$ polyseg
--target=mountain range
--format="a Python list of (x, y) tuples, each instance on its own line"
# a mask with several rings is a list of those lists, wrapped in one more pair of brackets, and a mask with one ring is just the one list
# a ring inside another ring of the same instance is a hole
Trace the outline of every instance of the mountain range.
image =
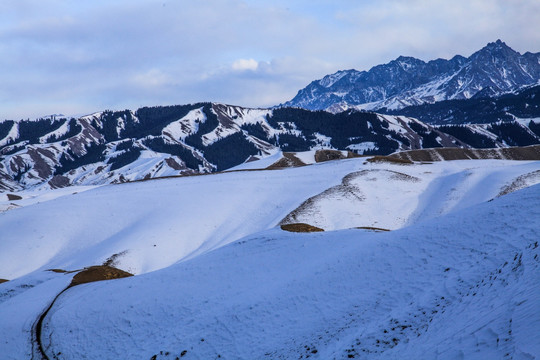
[[(338, 149), (361, 155), (385, 155), (398, 151), (438, 147), (495, 148), (540, 144), (540, 54), (526, 53), (522, 55), (498, 39), (467, 58), (457, 55), (449, 60), (439, 59), (427, 62), (402, 56), (391, 62), (362, 72), (354, 70), (340, 71), (313, 82), (285, 105), (268, 109), (257, 109), (214, 103), (145, 107), (135, 110), (112, 111), (108, 110), (77, 118), (56, 115), (30, 120), (0, 120), (0, 189), (13, 191), (36, 186), (57, 187), (125, 182), (164, 176), (201, 174), (221, 171), (280, 152), (298, 152), (320, 149)], [(362, 109), (377, 109), (376, 114)]]
[(540, 118), (540, 85), (534, 85), (515, 91), (494, 97), (482, 96), (476, 96), (470, 99), (452, 100), (447, 100), (441, 101), (431, 104), (427, 104), (409, 106), (396, 110), (380, 110), (388, 114), (401, 115), (417, 118), (430, 124), (443, 124), (486, 123), (501, 121), (505, 122), (522, 119), (535, 119)]
[(495, 97), (522, 87), (538, 83), (540, 79), (540, 53), (527, 52), (521, 55), (500, 40), (487, 45), (467, 58), (457, 55), (449, 60), (439, 59), (426, 62), (412, 57), (401, 56), (386, 64), (376, 66), (367, 71), (343, 70), (312, 82), (298, 93), (293, 99), (283, 104), (285, 106), (299, 107), (314, 110), (342, 111), (351, 107), (369, 110), (398, 110), (407, 106), (429, 104), (445, 100), (469, 99), (475, 97)]
[(55, 188), (73, 185), (90, 185), (122, 182), (174, 175), (191, 175), (226, 170), (245, 162), (259, 159), (281, 151), (298, 152), (316, 149), (340, 149), (361, 155), (388, 154), (398, 151), (438, 147), (482, 148), (532, 145), (540, 143), (539, 125), (533, 121), (461, 125), (432, 126), (410, 117), (380, 114), (350, 110), (336, 114), (295, 108), (253, 109), (214, 103), (144, 108), (133, 111), (105, 111), (78, 118), (49, 117), (34, 120), (6, 121), (0, 122), (0, 189), (12, 191), (30, 187), (42, 186)]

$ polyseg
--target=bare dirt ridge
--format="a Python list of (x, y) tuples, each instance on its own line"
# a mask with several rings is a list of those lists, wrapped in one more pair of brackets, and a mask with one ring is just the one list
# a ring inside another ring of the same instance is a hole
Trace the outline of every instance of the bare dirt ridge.
[(18, 195), (8, 193), (7, 195), (6, 193), (8, 201), (13, 201), (22, 200), (22, 197)]
[(350, 151), (347, 151), (347, 155), (344, 155), (341, 151), (337, 150), (325, 149), (321, 149), (323, 150), (316, 150), (314, 158), (317, 163), (322, 162), (334, 160), (339, 160), (343, 159), (360, 157), (361, 156), (357, 154)]
[(315, 226), (305, 223), (291, 223), (289, 224), (284, 224), (280, 226), (282, 230), (292, 232), (323, 232), (324, 230)]
[(279, 160), (267, 167), (266, 170), (273, 170), (286, 168), (303, 166), (307, 165), (298, 158), (292, 153), (283, 153), (283, 157)]
[(71, 283), (69, 287), (91, 282), (116, 279), (128, 277), (133, 276), (133, 274), (127, 272), (107, 265), (100, 265), (88, 267), (77, 273), (73, 278)]
[(499, 159), (504, 160), (540, 160), (540, 145), (531, 145), (533, 146), (501, 148), (485, 149), (444, 148), (438, 148), (415, 150), (405, 151), (392, 154), (386, 157), (387, 158), (403, 160), (411, 162), (415, 161), (417, 162), (428, 161), (426, 162), (449, 160)]
[(409, 165), (414, 163), (410, 160), (406, 158), (402, 158), (387, 156), (375, 156), (366, 160), (371, 163), (390, 163), (402, 165)]

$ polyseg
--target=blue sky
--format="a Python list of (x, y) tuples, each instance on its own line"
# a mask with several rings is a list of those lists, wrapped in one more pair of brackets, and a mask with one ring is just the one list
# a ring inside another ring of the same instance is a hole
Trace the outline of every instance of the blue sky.
[(76, 1), (72, 0), (10, 0), (0, 2), (0, 119), (34, 117), (56, 113), (80, 115), (105, 109), (134, 109), (145, 106), (213, 101), (253, 107), (275, 105), (290, 99), (309, 82), (341, 69), (365, 70), (403, 55), (414, 56), (427, 61), (438, 57), (449, 58), (456, 54), (467, 56), (499, 37), (518, 52), (540, 52), (540, 0), (382, 0), (376, 1), (348, 0), (274, 1), (252, 0), (161, 0)]

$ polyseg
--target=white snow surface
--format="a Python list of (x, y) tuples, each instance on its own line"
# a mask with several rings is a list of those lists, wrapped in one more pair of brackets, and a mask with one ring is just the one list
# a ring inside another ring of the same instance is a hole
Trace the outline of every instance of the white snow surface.
[(528, 127), (528, 126), (531, 121), (536, 124), (540, 123), (540, 118), (515, 118), (514, 120), (522, 125), (526, 127)]
[(311, 151), (297, 152), (293, 153), (293, 155), (305, 164), (314, 164), (315, 162), (315, 154), (317, 150), (309, 150)]
[[(61, 197), (86, 191), (98, 187), (96, 186), (71, 186), (66, 188), (54, 189), (48, 189), (44, 188), (29, 190), (25, 190), (17, 192), (12, 192), (0, 193), (0, 212), (7, 211), (10, 207), (14, 208), (27, 206), (52, 200)], [(21, 197), (21, 200), (9, 200), (8, 194), (13, 194)]]
[[(0, 285), (0, 350), (2, 360), (32, 358), (31, 328), (39, 315), (74, 276), (43, 271), (48, 268), (74, 269), (101, 263), (112, 254), (128, 251), (118, 259), (117, 267), (140, 274), (131, 278), (80, 285), (69, 289), (59, 296), (45, 320), (42, 337), (47, 352), (63, 359), (176, 359), (251, 359), (332, 358), (405, 359), (540, 359), (540, 185), (536, 185), (540, 162), (482, 160), (442, 162), (409, 166), (364, 163), (364, 159), (346, 159), (286, 170), (237, 172), (105, 186), (0, 213), (0, 278), (15, 279)], [(319, 195), (319, 212), (311, 215), (337, 231), (308, 234), (287, 233), (274, 226), (307, 198)], [(346, 228), (363, 218), (376, 219), (378, 225), (386, 221), (398, 230), (380, 233)], [(335, 189), (346, 175), (353, 193), (361, 190), (364, 200), (351, 205), (350, 199)], [(502, 190), (519, 179), (531, 187), (498, 197)]]
[(5, 138), (1, 139), (0, 140), (0, 146), (4, 146), (11, 142), (14, 142), (19, 136), (19, 123), (15, 122), (8, 133)]
[(206, 122), (206, 116), (203, 111), (201, 106), (201, 108), (190, 111), (187, 115), (180, 119), (170, 124), (163, 129), (162, 133), (169, 136), (174, 140), (184, 140), (188, 136), (192, 134), (197, 132), (200, 124)]
[(268, 156), (261, 157), (259, 160), (252, 161), (241, 164), (227, 170), (228, 171), (247, 170), (260, 169), (264, 169), (278, 161), (283, 157), (283, 152), (277, 149), (274, 153)]
[(346, 147), (348, 148), (348, 149), (357, 151), (359, 153), (363, 153), (364, 151), (378, 149), (378, 148), (374, 142), (360, 142), (362, 143), (352, 144)]
[[(251, 233), (273, 227), (285, 216), (307, 198), (339, 183), (342, 177), (362, 166), (361, 162), (345, 161), (340, 163), (320, 165), (288, 170), (284, 173), (279, 171), (240, 172), (168, 179), (104, 186), (67, 197), (63, 197), (47, 202), (5, 212), (0, 219), (0, 230), (3, 239), (0, 254), (0, 277), (12, 279), (40, 268), (59, 268), (76, 269), (102, 262), (113, 254), (128, 251), (120, 260), (120, 267), (134, 273), (142, 273), (162, 268), (188, 256), (193, 256), (202, 252), (238, 239)], [(29, 261), (20, 262), (21, 257)]]

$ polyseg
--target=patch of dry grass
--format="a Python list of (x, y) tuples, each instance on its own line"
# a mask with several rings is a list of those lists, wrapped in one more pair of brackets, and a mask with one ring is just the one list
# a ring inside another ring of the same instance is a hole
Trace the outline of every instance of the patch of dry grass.
[(279, 160), (267, 167), (266, 170), (273, 170), (294, 167), (304, 166), (307, 165), (291, 153), (283, 153), (283, 157)]
[(347, 151), (347, 155), (344, 155), (341, 151), (337, 150), (325, 149), (321, 149), (323, 150), (316, 150), (314, 158), (317, 163), (322, 162), (333, 160), (338, 160), (350, 158), (360, 157), (361, 156), (357, 154), (350, 151)]
[(110, 266), (104, 265), (100, 265), (98, 266), (92, 266), (84, 269), (78, 273), (74, 276), (71, 283), (69, 287), (75, 286), (80, 284), (98, 281), (115, 279), (129, 277), (134, 275), (127, 272)]
[(426, 162), (446, 160), (493, 159), (520, 160), (540, 160), (540, 145), (531, 145), (533, 146), (486, 149), (445, 148), (440, 148), (424, 149), (405, 151), (389, 155), (388, 157), (397, 159), (422, 162)]
[(395, 164), (406, 165), (413, 164), (413, 162), (407, 159), (403, 158), (399, 158), (387, 156), (375, 156), (367, 159), (368, 162), (373, 163), (391, 163)]
[(324, 230), (320, 228), (304, 223), (292, 223), (290, 224), (284, 224), (280, 226), (282, 230), (292, 232), (323, 232)]
[(68, 273), (68, 271), (63, 269), (59, 269), (53, 268), (55, 269), (50, 269), (46, 270), (49, 271), (57, 273)]

